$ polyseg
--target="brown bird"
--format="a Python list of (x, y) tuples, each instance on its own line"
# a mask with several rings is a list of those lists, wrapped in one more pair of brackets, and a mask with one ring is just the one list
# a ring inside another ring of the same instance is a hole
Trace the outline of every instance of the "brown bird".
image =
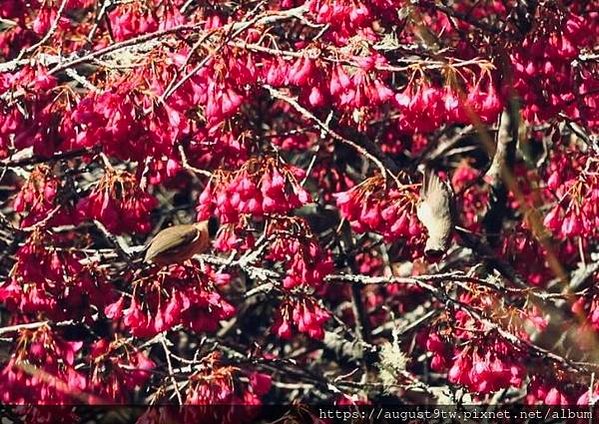
[(421, 200), (417, 208), (417, 216), (420, 221), (426, 228), (428, 232), (428, 236), (425, 247), (425, 255), (430, 258), (437, 259), (444, 255), (448, 248), (451, 240), (452, 233), (455, 223), (454, 198), (453, 191), (449, 185), (441, 180), (438, 176), (429, 169), (425, 167), (423, 171), (423, 181), (420, 195)]
[(144, 262), (164, 266), (170, 264), (183, 262), (197, 254), (203, 253), (210, 248), (212, 239), (216, 233), (218, 228), (218, 223), (213, 217), (209, 220), (203, 221), (192, 224), (177, 225), (161, 230), (150, 242), (145, 255)]

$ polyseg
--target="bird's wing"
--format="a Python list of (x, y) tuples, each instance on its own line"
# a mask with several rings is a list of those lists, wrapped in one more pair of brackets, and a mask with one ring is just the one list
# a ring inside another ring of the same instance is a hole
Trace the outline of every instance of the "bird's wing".
[(440, 219), (450, 212), (450, 204), (452, 195), (451, 190), (448, 185), (441, 180), (436, 174), (426, 167), (423, 172), (423, 180), (421, 192), (421, 201), (417, 209), (417, 215), (419, 219), (427, 229), (430, 235), (434, 236), (446, 234), (451, 226), (451, 222), (448, 220)]
[(423, 191), (421, 194), (422, 200), (427, 201), (434, 212), (432, 213), (443, 212), (449, 207), (449, 202), (452, 196), (452, 191), (449, 185), (441, 180), (436, 173), (429, 170), (425, 170), (425, 175), (423, 181)]
[(145, 256), (145, 260), (146, 262), (150, 261), (158, 255), (166, 253), (166, 252), (173, 253), (182, 246), (186, 246), (195, 241), (200, 233), (194, 225), (179, 225), (164, 229), (157, 234), (151, 242)]
[(432, 194), (439, 193), (447, 192), (447, 188), (443, 182), (438, 176), (438, 175), (429, 169), (425, 169), (424, 173), (423, 182), (424, 196), (428, 196)]

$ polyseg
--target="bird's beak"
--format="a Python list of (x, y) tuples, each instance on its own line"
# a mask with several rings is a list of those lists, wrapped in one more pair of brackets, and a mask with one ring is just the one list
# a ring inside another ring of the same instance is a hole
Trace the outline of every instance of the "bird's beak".
[(440, 261), (444, 255), (445, 253), (444, 251), (435, 249), (428, 249), (424, 252), (428, 261), (433, 262), (435, 263)]
[(208, 233), (210, 238), (212, 239), (217, 233), (219, 229), (219, 221), (217, 217), (211, 216), (208, 221)]

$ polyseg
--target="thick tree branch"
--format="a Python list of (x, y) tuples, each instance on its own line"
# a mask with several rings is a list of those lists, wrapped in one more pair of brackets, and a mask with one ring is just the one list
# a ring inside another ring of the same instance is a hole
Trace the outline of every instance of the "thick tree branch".
[(501, 114), (499, 128), (496, 139), (496, 147), (491, 165), (486, 173), (485, 178), (491, 187), (490, 200), (487, 212), (482, 220), (485, 227), (488, 241), (491, 246), (496, 246), (500, 239), (499, 235), (503, 226), (505, 215), (507, 211), (508, 188), (505, 183), (507, 175), (512, 175), (518, 136), (519, 120), (519, 111), (515, 100), (510, 100), (506, 110)]

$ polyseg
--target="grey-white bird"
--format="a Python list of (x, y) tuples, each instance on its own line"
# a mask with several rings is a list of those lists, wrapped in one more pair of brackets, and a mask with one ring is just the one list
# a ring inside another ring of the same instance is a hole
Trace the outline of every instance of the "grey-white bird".
[(448, 183), (444, 182), (433, 172), (429, 169), (425, 167), (423, 171), (423, 180), (420, 194), (421, 198), (420, 202), (417, 207), (417, 216), (420, 221), (427, 229), (428, 235), (425, 247), (425, 254), (428, 258), (437, 259), (444, 255), (449, 247), (455, 223), (455, 218), (454, 197), (452, 188)]

